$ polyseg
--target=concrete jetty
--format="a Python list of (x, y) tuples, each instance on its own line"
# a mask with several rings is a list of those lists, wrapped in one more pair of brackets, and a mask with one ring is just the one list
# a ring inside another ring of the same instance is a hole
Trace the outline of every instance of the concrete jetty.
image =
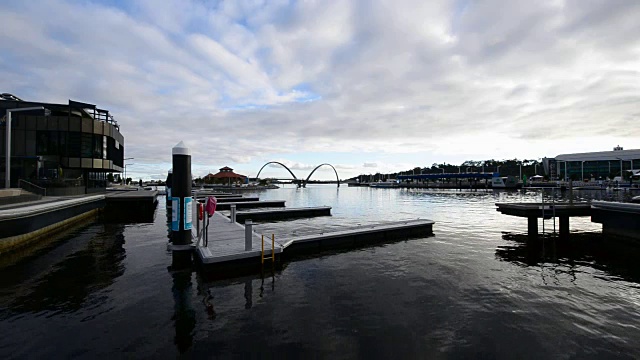
[(247, 208), (273, 207), (285, 207), (285, 200), (264, 200), (262, 201), (254, 201), (238, 202), (218, 203), (216, 208), (219, 210), (230, 210), (231, 205), (235, 205), (236, 209)]
[(60, 230), (80, 221), (97, 215), (100, 208), (104, 207), (105, 195), (93, 195), (89, 196), (51, 198), (24, 204), (15, 204), (11, 206), (3, 206), (0, 212), (0, 254), (18, 248), (49, 234)]
[(112, 192), (105, 195), (106, 204), (104, 213), (107, 220), (112, 221), (120, 221), (153, 222), (154, 214), (158, 201), (158, 191), (154, 190), (142, 190), (138, 191), (134, 191)]
[(321, 207), (308, 207), (294, 208), (278, 209), (260, 210), (236, 212), (236, 221), (243, 224), (246, 219), (252, 219), (253, 221), (270, 220), (278, 220), (309, 217), (324, 216), (331, 216), (331, 207), (327, 206), (323, 206)]

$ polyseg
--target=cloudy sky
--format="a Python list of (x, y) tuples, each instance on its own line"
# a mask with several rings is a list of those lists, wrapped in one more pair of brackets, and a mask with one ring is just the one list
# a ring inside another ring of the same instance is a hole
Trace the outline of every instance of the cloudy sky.
[[(573, 152), (610, 150), (618, 144), (628, 149), (640, 148), (640, 0), (461, 1), (258, 1), (156, 0), (125, 1), (3, 0), (0, 10), (0, 92), (10, 92), (26, 100), (66, 103), (68, 99), (96, 104), (113, 112), (125, 137), (126, 157), (135, 157), (127, 171), (135, 178), (164, 178), (171, 161), (171, 147), (182, 140), (193, 150), (194, 175), (202, 175), (226, 165), (253, 177), (265, 162), (275, 160), (291, 165), (298, 176), (306, 176), (315, 165), (326, 162), (335, 165), (343, 179), (361, 173), (390, 172), (439, 162), (458, 163), (470, 159), (538, 158)], [(265, 174), (286, 177), (286, 170), (268, 167)], [(333, 172), (317, 171), (318, 178), (330, 178)]]

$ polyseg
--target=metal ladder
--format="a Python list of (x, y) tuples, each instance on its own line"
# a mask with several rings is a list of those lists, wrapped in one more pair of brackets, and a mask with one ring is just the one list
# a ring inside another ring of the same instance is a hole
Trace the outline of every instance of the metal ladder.
[(556, 220), (555, 205), (555, 188), (553, 188), (552, 191), (552, 203), (549, 207), (551, 208), (547, 209), (544, 201), (544, 194), (543, 190), (541, 193), (542, 201), (542, 230), (543, 238), (545, 235), (545, 218), (549, 217), (553, 218), (553, 234), (557, 233), (556, 232), (556, 223), (555, 218)]
[(272, 245), (271, 252), (271, 256), (265, 257), (264, 242), (264, 234), (262, 234), (261, 249), (261, 264), (264, 265), (265, 258), (267, 260), (271, 260), (273, 264), (275, 261), (275, 235), (271, 233), (271, 241)]

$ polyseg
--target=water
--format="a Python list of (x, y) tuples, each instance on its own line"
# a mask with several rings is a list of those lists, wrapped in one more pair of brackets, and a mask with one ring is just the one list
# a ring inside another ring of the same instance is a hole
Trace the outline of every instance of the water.
[[(162, 198), (153, 224), (107, 224), (95, 221), (47, 240), (42, 246), (0, 260), (0, 354), (1, 358), (101, 358), (124, 357), (147, 358), (259, 356), (263, 357), (386, 358), (640, 358), (640, 267), (635, 264), (640, 248), (602, 237), (601, 226), (585, 218), (571, 218), (572, 235), (569, 241), (549, 239), (526, 243), (526, 220), (495, 212), (495, 201), (540, 201), (541, 192), (468, 192), (353, 188), (328, 186), (291, 187), (254, 194), (264, 199), (286, 199), (288, 206), (333, 206), (332, 217), (258, 224), (256, 232), (281, 236), (326, 231), (335, 228), (413, 218), (435, 219), (433, 237), (400, 241), (346, 251), (324, 253), (289, 262), (278, 272), (219, 281), (209, 280), (190, 272), (170, 273), (171, 254), (166, 251), (167, 235), (166, 214)], [(628, 198), (628, 193), (575, 192), (576, 200), (591, 198)], [(547, 202), (553, 194), (545, 192)], [(547, 221), (547, 233), (553, 222)]]

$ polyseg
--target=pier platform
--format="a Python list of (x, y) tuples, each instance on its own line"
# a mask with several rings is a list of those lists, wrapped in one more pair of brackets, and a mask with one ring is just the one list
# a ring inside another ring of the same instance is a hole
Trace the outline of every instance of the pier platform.
[(555, 217), (559, 217), (559, 224), (560, 236), (565, 236), (569, 234), (569, 218), (577, 216), (591, 216), (591, 204), (587, 202), (578, 202), (570, 203), (564, 202), (562, 203), (496, 203), (497, 210), (503, 214), (512, 216), (525, 217), (528, 219), (528, 235), (534, 237), (538, 235), (538, 218), (548, 219)]
[(327, 206), (320, 207), (310, 207), (294, 208), (278, 209), (260, 210), (236, 212), (236, 221), (243, 224), (246, 219), (250, 219), (254, 221), (274, 220), (278, 220), (298, 218), (322, 216), (331, 216), (331, 207)]
[(285, 200), (265, 200), (261, 201), (252, 201), (238, 202), (218, 203), (216, 207), (217, 210), (230, 210), (230, 205), (236, 205), (236, 209), (248, 208), (275, 207), (285, 207)]
[(635, 240), (640, 240), (640, 204), (632, 203), (626, 203), (603, 201), (592, 201), (592, 222), (601, 223), (603, 226), (603, 234), (619, 236)]
[[(277, 259), (283, 256), (290, 257), (303, 253), (307, 254), (335, 248), (345, 248), (371, 245), (383, 241), (401, 240), (416, 237), (433, 235), (433, 221), (417, 219), (404, 221), (391, 222), (375, 225), (360, 226), (336, 231), (285, 238), (275, 238), (275, 254)], [(252, 236), (252, 250), (245, 250), (245, 226), (233, 222), (217, 212), (210, 220), (209, 231), (209, 240), (207, 246), (199, 246), (195, 248), (196, 257), (202, 267), (206, 270), (234, 268), (261, 268), (261, 236), (254, 232)], [(265, 256), (271, 256), (271, 240), (265, 233)]]

